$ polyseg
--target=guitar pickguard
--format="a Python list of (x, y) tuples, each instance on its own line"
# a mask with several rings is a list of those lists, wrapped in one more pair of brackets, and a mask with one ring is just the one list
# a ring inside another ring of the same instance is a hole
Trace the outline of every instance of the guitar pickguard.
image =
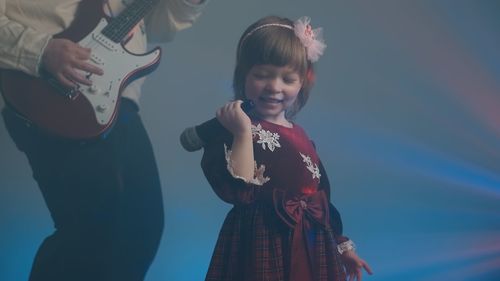
[(103, 76), (93, 75), (89, 77), (92, 82), (92, 86), (79, 85), (79, 92), (85, 96), (92, 106), (96, 115), (96, 120), (101, 124), (105, 124), (111, 121), (121, 90), (127, 85), (129, 80), (140, 71), (149, 67), (158, 62), (161, 54), (159, 49), (144, 55), (134, 55), (129, 52), (120, 44), (113, 42), (101, 34), (101, 30), (107, 25), (107, 21), (103, 18), (95, 29), (78, 43), (82, 46), (91, 49), (91, 62), (104, 70)]

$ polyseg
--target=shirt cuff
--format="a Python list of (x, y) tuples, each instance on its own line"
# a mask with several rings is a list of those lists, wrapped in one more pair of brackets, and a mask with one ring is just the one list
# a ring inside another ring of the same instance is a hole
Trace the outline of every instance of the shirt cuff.
[(44, 39), (41, 43), (41, 50), (36, 59), (36, 67), (34, 70), (34, 72), (35, 76), (39, 77), (40, 76), (41, 68), (43, 67), (43, 63), (42, 58), (43, 60), (43, 55), (47, 46), (49, 42), (52, 38), (52, 36), (50, 36)]

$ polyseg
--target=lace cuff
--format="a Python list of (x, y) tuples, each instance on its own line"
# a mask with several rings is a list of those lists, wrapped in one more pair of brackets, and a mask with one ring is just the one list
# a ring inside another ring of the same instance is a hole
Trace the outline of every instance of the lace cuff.
[(246, 183), (254, 184), (260, 186), (261, 186), (270, 180), (270, 178), (268, 177), (264, 177), (265, 167), (263, 164), (258, 167), (256, 161), (254, 161), (254, 175), (252, 179), (247, 179), (238, 175), (235, 174), (232, 163), (231, 156), (232, 150), (228, 149), (226, 144), (224, 144), (225, 153), (225, 157), (227, 164), (227, 168), (230, 174), (235, 178), (243, 180)]
[(355, 251), (356, 249), (356, 247), (353, 241), (352, 240), (348, 240), (346, 241), (341, 243), (337, 245), (337, 249), (340, 255), (347, 251)]

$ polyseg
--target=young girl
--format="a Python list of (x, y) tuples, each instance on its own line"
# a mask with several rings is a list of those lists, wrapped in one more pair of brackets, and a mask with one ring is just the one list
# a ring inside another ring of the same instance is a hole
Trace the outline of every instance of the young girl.
[[(326, 47), (320, 37), (319, 30), (312, 30), (307, 17), (294, 22), (288, 19), (271, 16), (263, 18), (250, 26), (240, 38), (233, 84), (235, 92), (236, 101), (228, 103), (217, 111), (217, 118), (228, 131), (224, 137), (205, 146), (202, 164), (204, 173), (215, 192), (223, 200), (234, 205), (222, 227), (205, 280), (260, 281), (288, 280), (293, 281), (332, 280), (361, 279), (362, 267), (371, 274), (368, 264), (355, 254), (353, 241), (342, 235), (342, 224), (339, 213), (329, 202), (330, 188), (326, 173), (316, 153), (314, 145), (301, 127), (290, 120), (303, 107), (308, 99), (314, 76), (312, 63), (316, 61)], [(252, 100), (255, 106), (247, 116), (241, 108), (242, 100)]]

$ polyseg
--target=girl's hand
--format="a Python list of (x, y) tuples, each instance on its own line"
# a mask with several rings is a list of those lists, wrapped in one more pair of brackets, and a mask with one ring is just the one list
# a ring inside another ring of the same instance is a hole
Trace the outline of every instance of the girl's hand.
[(231, 148), (231, 165), (234, 174), (249, 181), (254, 178), (254, 165), (253, 146), (250, 117), (241, 109), (242, 100), (238, 100), (236, 101), (230, 102), (219, 109), (216, 113), (216, 117), (223, 126), (233, 134), (233, 142)]
[(345, 267), (347, 275), (347, 280), (350, 281), (355, 281), (353, 280), (362, 281), (362, 273), (363, 267), (368, 274), (372, 275), (373, 273), (369, 265), (365, 261), (358, 257), (354, 251), (345, 251), (341, 256), (341, 258)]
[(68, 87), (72, 88), (76, 86), (76, 83), (80, 83), (86, 85), (90, 85), (93, 83), (82, 73), (87, 72), (94, 74), (102, 75), (103, 73), (102, 69), (94, 65), (87, 62), (89, 60), (91, 51), (67, 39), (51, 39), (47, 45), (42, 56), (43, 68), (56, 78), (59, 82)]
[(250, 119), (246, 113), (241, 109), (241, 105), (243, 101), (237, 100), (228, 103), (216, 111), (216, 117), (220, 123), (235, 136), (240, 136), (250, 134), (251, 136), (251, 123)]

